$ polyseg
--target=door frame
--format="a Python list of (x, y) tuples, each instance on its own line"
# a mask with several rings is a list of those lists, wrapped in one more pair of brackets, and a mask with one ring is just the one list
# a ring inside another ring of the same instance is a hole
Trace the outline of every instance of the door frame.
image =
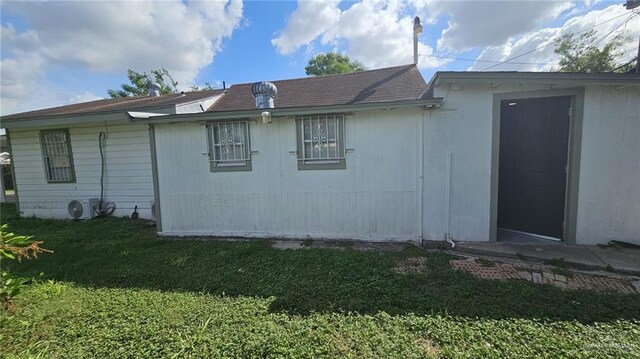
[(568, 167), (566, 185), (563, 242), (567, 244), (576, 244), (576, 230), (580, 160), (584, 99), (584, 88), (569, 88), (563, 89), (518, 92), (498, 93), (493, 95), (492, 147), (491, 151), (490, 226), (489, 240), (493, 242), (497, 241), (498, 193), (500, 136), (501, 101), (512, 99), (524, 99), (550, 97), (571, 97), (571, 105), (570, 124), (568, 144)]

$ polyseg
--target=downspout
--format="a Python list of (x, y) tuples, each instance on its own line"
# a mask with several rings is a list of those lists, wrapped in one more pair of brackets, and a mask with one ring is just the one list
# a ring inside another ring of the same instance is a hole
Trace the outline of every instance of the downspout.
[(455, 248), (456, 244), (453, 240), (451, 234), (451, 219), (450, 221), (451, 213), (451, 183), (452, 161), (452, 152), (448, 151), (447, 154), (447, 168), (446, 172), (447, 176), (446, 189), (446, 214), (447, 220), (445, 238), (446, 242), (450, 244), (452, 249)]
[[(423, 216), (424, 210), (423, 185), (424, 187), (424, 132), (425, 110), (423, 110), (421, 115), (420, 122), (418, 130), (419, 146), (419, 152), (418, 175), (419, 173), (418, 182), (419, 213), (418, 221), (419, 225), (419, 232), (420, 240), (421, 244), (424, 244), (424, 233), (423, 229), (424, 225), (424, 220)], [(429, 116), (431, 119), (431, 111), (429, 111)]]
[(7, 144), (7, 148), (9, 153), (10, 165), (10, 169), (12, 178), (14, 193), (16, 208), (16, 212), (19, 216), (21, 215), (20, 204), (18, 185), (16, 179), (15, 163), (14, 158), (14, 153), (12, 147), (12, 143), (9, 129), (5, 129), (5, 133)]
[(151, 123), (148, 127), (149, 135), (150, 153), (151, 157), (152, 173), (153, 185), (154, 197), (155, 213), (152, 213), (156, 220), (156, 229), (159, 234), (163, 231), (162, 222), (160, 197), (159, 178), (156, 147), (155, 125)]

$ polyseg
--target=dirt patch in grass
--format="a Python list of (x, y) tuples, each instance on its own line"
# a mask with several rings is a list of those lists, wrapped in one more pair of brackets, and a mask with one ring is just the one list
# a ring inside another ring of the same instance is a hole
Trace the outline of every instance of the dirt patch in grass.
[(463, 259), (461, 260), (451, 260), (450, 263), (454, 269), (468, 272), (477, 277), (485, 279), (503, 280), (514, 279), (521, 279), (517, 269), (513, 265), (509, 264), (493, 262), (491, 266), (487, 265), (486, 261), (481, 261), (469, 259)]
[(418, 338), (415, 340), (415, 344), (418, 350), (416, 351), (429, 357), (437, 357), (441, 351), (437, 345), (431, 340), (427, 338)]
[(402, 274), (413, 273), (420, 273), (425, 271), (427, 267), (427, 257), (408, 257), (397, 263), (396, 267), (392, 268), (394, 272)]
[(478, 258), (474, 261), (484, 267), (491, 267), (495, 266), (496, 262), (483, 258)]
[(597, 275), (583, 274), (575, 274), (565, 268), (556, 266), (563, 261), (554, 260), (554, 267), (536, 266), (530, 266), (523, 264), (514, 264), (494, 262), (483, 258), (479, 258), (473, 259), (469, 258), (460, 260), (451, 260), (450, 263), (455, 270), (467, 272), (478, 278), (498, 280), (522, 279), (539, 284), (547, 284), (554, 285), (563, 289), (582, 290), (590, 290), (602, 292), (613, 292), (625, 294), (635, 294), (636, 291), (630, 280), (605, 277)]

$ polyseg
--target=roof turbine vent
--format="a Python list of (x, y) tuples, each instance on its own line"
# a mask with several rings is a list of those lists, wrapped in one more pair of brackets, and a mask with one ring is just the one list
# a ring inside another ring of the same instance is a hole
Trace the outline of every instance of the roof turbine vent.
[(274, 101), (277, 96), (277, 88), (272, 82), (257, 82), (253, 84), (251, 89), (252, 93), (255, 98), (256, 102), (256, 108), (259, 109), (274, 108)]
[(161, 88), (160, 84), (154, 81), (150, 81), (149, 80), (148, 85), (149, 96), (153, 97), (157, 97), (160, 96), (160, 92)]

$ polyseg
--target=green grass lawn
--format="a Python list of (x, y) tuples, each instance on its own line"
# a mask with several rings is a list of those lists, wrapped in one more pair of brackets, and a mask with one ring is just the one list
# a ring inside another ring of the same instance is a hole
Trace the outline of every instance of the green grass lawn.
[[(2, 220), (15, 233), (34, 236), (55, 252), (13, 265), (13, 270), (26, 277), (46, 273), (15, 301), (19, 312), (0, 328), (0, 349), (7, 358), (37, 356), (49, 358), (206, 357), (278, 357), (305, 358), (328, 357), (493, 357), (640, 358), (640, 295), (605, 294), (587, 291), (565, 291), (552, 286), (541, 286), (523, 281), (500, 282), (476, 279), (470, 275), (453, 271), (447, 261), (453, 257), (444, 253), (427, 253), (412, 246), (401, 252), (383, 251), (358, 252), (346, 245), (344, 250), (328, 249), (276, 250), (266, 241), (230, 242), (156, 238), (155, 229), (142, 221), (111, 218), (79, 222), (15, 218), (12, 205), (2, 205)], [(399, 260), (419, 256), (428, 258), (425, 273), (399, 274), (391, 270)]]

